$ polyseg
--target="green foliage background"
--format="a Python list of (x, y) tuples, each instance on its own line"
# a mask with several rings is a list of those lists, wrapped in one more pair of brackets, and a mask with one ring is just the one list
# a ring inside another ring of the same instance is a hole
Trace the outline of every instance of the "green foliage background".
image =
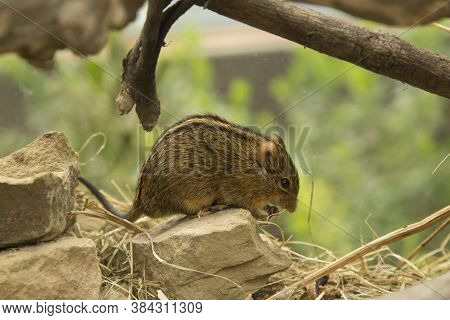
[[(109, 46), (98, 56), (86, 60), (60, 55), (55, 70), (47, 73), (36, 70), (14, 56), (0, 56), (0, 73), (19, 86), (25, 97), (25, 117), (17, 127), (0, 127), (0, 156), (5, 155), (33, 140), (45, 131), (56, 130), (64, 132), (70, 139), (75, 149), (79, 149), (93, 133), (102, 132), (107, 137), (106, 147), (98, 157), (92, 157), (103, 142), (101, 136), (96, 136), (80, 154), (83, 175), (88, 177), (108, 192), (118, 195), (110, 181), (115, 180), (120, 186), (128, 185), (132, 196), (140, 165), (152, 142), (164, 128), (187, 114), (212, 112), (244, 125), (258, 126), (263, 132), (272, 125), (295, 128), (295, 133), (285, 137), (293, 155), (299, 153), (294, 148), (302, 127), (310, 127), (311, 131), (303, 150), (308, 166), (314, 177), (314, 200), (310, 226), (316, 242), (342, 254), (375, 236), (368, 225), (378, 234), (383, 234), (413, 221), (448, 204), (450, 197), (450, 161), (443, 164), (436, 174), (431, 174), (436, 165), (450, 152), (450, 106), (447, 100), (364, 70), (343, 62), (300, 47), (293, 50), (290, 66), (284, 74), (273, 80), (267, 89), (283, 107), (278, 110), (252, 110), (250, 106), (254, 95), (251, 83), (237, 73), (224, 98), (218, 97), (213, 86), (215, 74), (209, 60), (200, 54), (197, 32), (189, 31), (181, 39), (168, 58), (163, 55), (158, 72), (158, 89), (164, 112), (157, 128), (151, 135), (143, 133), (133, 112), (125, 117), (116, 116), (115, 97), (120, 86), (121, 60), (127, 50), (127, 45), (116, 35), (112, 36)], [(308, 229), (308, 210), (312, 178), (303, 171), (301, 179), (301, 193), (297, 213), (284, 215), (276, 220), (297, 240), (311, 241)], [(437, 52), (445, 52), (450, 43), (444, 34), (429, 27), (407, 33), (409, 40)], [(424, 235), (405, 240), (396, 247), (402, 254), (411, 249)], [(300, 101), (334, 77), (327, 86), (303, 101)], [(298, 166), (306, 166), (296, 158)], [(274, 116), (279, 116), (275, 122), (271, 122)]]

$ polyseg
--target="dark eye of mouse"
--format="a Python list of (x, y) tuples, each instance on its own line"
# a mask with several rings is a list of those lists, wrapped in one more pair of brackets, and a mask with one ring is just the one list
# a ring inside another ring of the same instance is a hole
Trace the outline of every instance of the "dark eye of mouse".
[(290, 181), (288, 179), (284, 178), (282, 179), (281, 180), (281, 185), (283, 189), (288, 189), (290, 185)]

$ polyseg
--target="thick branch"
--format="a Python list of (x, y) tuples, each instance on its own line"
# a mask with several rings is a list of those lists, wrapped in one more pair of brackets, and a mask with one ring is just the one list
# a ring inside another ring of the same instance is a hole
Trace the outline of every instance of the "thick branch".
[(136, 111), (143, 127), (146, 131), (151, 131), (156, 124), (160, 114), (160, 103), (157, 94), (155, 76), (157, 63), (161, 49), (164, 44), (164, 39), (167, 33), (174, 22), (194, 4), (194, 0), (181, 0), (164, 10), (170, 3), (170, 0), (148, 0), (148, 6), (147, 17), (139, 38), (133, 47), (129, 52), (123, 62), (122, 88), (116, 100), (117, 106), (120, 114), (125, 114), (130, 112), (135, 104), (136, 106)]
[(352, 63), (376, 73), (384, 75), (441, 96), (450, 98), (450, 61), (448, 57), (433, 53), (415, 46), (401, 39), (394, 35), (378, 31), (373, 31), (344, 21), (340, 19), (325, 15), (290, 2), (277, 0), (211, 0), (206, 3), (207, 8), (220, 14), (300, 44), (323, 53)]

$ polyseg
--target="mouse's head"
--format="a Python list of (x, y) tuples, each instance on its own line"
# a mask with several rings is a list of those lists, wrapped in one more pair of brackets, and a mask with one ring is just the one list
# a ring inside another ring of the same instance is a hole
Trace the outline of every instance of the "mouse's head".
[(298, 173), (288, 152), (282, 139), (277, 134), (273, 134), (269, 140), (264, 140), (259, 147), (258, 154), (258, 162), (267, 177), (267, 191), (269, 192), (268, 203), (287, 210), (291, 212), (295, 211), (297, 204), (297, 197), (299, 190), (299, 178)]

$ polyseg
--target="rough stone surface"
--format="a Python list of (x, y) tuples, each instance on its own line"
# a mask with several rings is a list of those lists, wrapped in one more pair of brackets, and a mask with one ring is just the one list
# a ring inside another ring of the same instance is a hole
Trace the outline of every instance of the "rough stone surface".
[(0, 249), (3, 248), (52, 240), (63, 232), (67, 225), (66, 213), (72, 209), (74, 202), (74, 197), (79, 171), (78, 156), (71, 148), (67, 139), (62, 133), (54, 132), (49, 132), (25, 147), (5, 157), (0, 159)]
[(285, 269), (291, 265), (291, 261), (286, 253), (277, 248), (268, 239), (264, 239), (258, 234), (255, 220), (249, 211), (238, 209), (222, 211), (202, 218), (180, 220), (169, 228), (159, 227), (150, 231), (155, 250), (159, 257), (172, 264), (222, 276), (234, 281), (243, 287), (239, 288), (232, 283), (220, 278), (178, 269), (159, 262), (152, 253), (149, 237), (145, 235), (138, 235), (132, 240), (134, 259), (134, 269), (142, 273), (145, 268), (145, 274), (147, 278), (159, 281), (163, 284), (163, 291), (173, 298), (180, 299), (243, 299), (252, 291), (266, 284), (268, 277), (272, 274)]
[[(295, 0), (298, 1), (333, 7), (356, 16), (375, 21), (387, 24), (405, 26), (410, 26), (417, 23), (422, 24), (426, 24), (445, 17), (450, 17), (450, 6), (447, 0), (398, 0), (394, 1), (380, 0)], [(435, 12), (435, 14), (430, 13)]]
[(91, 239), (63, 238), (50, 242), (27, 247), (0, 251), (0, 300), (7, 299), (99, 299), (101, 283), (101, 274), (95, 244)]
[(388, 294), (381, 296), (381, 300), (450, 300), (450, 272), (446, 273), (434, 279), (426, 281), (422, 283), (415, 285), (396, 293)]
[(136, 18), (136, 12), (144, 2), (144, 0), (40, 0), (2, 0), (0, 4), (0, 53), (11, 52), (16, 52), (30, 62), (41, 67), (49, 67), (56, 50), (68, 47), (78, 54), (91, 54), (99, 52), (106, 42), (108, 30), (121, 28)]
[(101, 289), (100, 298), (102, 300), (129, 300), (129, 295), (125, 288), (126, 288), (130, 285), (127, 283), (120, 283), (120, 282), (113, 285), (109, 285), (109, 284)]
[(76, 217), (76, 222), (77, 222), (80, 229), (81, 230), (85, 232), (99, 232), (103, 229), (108, 226), (108, 222), (102, 219), (95, 218), (82, 215), (80, 215)]

